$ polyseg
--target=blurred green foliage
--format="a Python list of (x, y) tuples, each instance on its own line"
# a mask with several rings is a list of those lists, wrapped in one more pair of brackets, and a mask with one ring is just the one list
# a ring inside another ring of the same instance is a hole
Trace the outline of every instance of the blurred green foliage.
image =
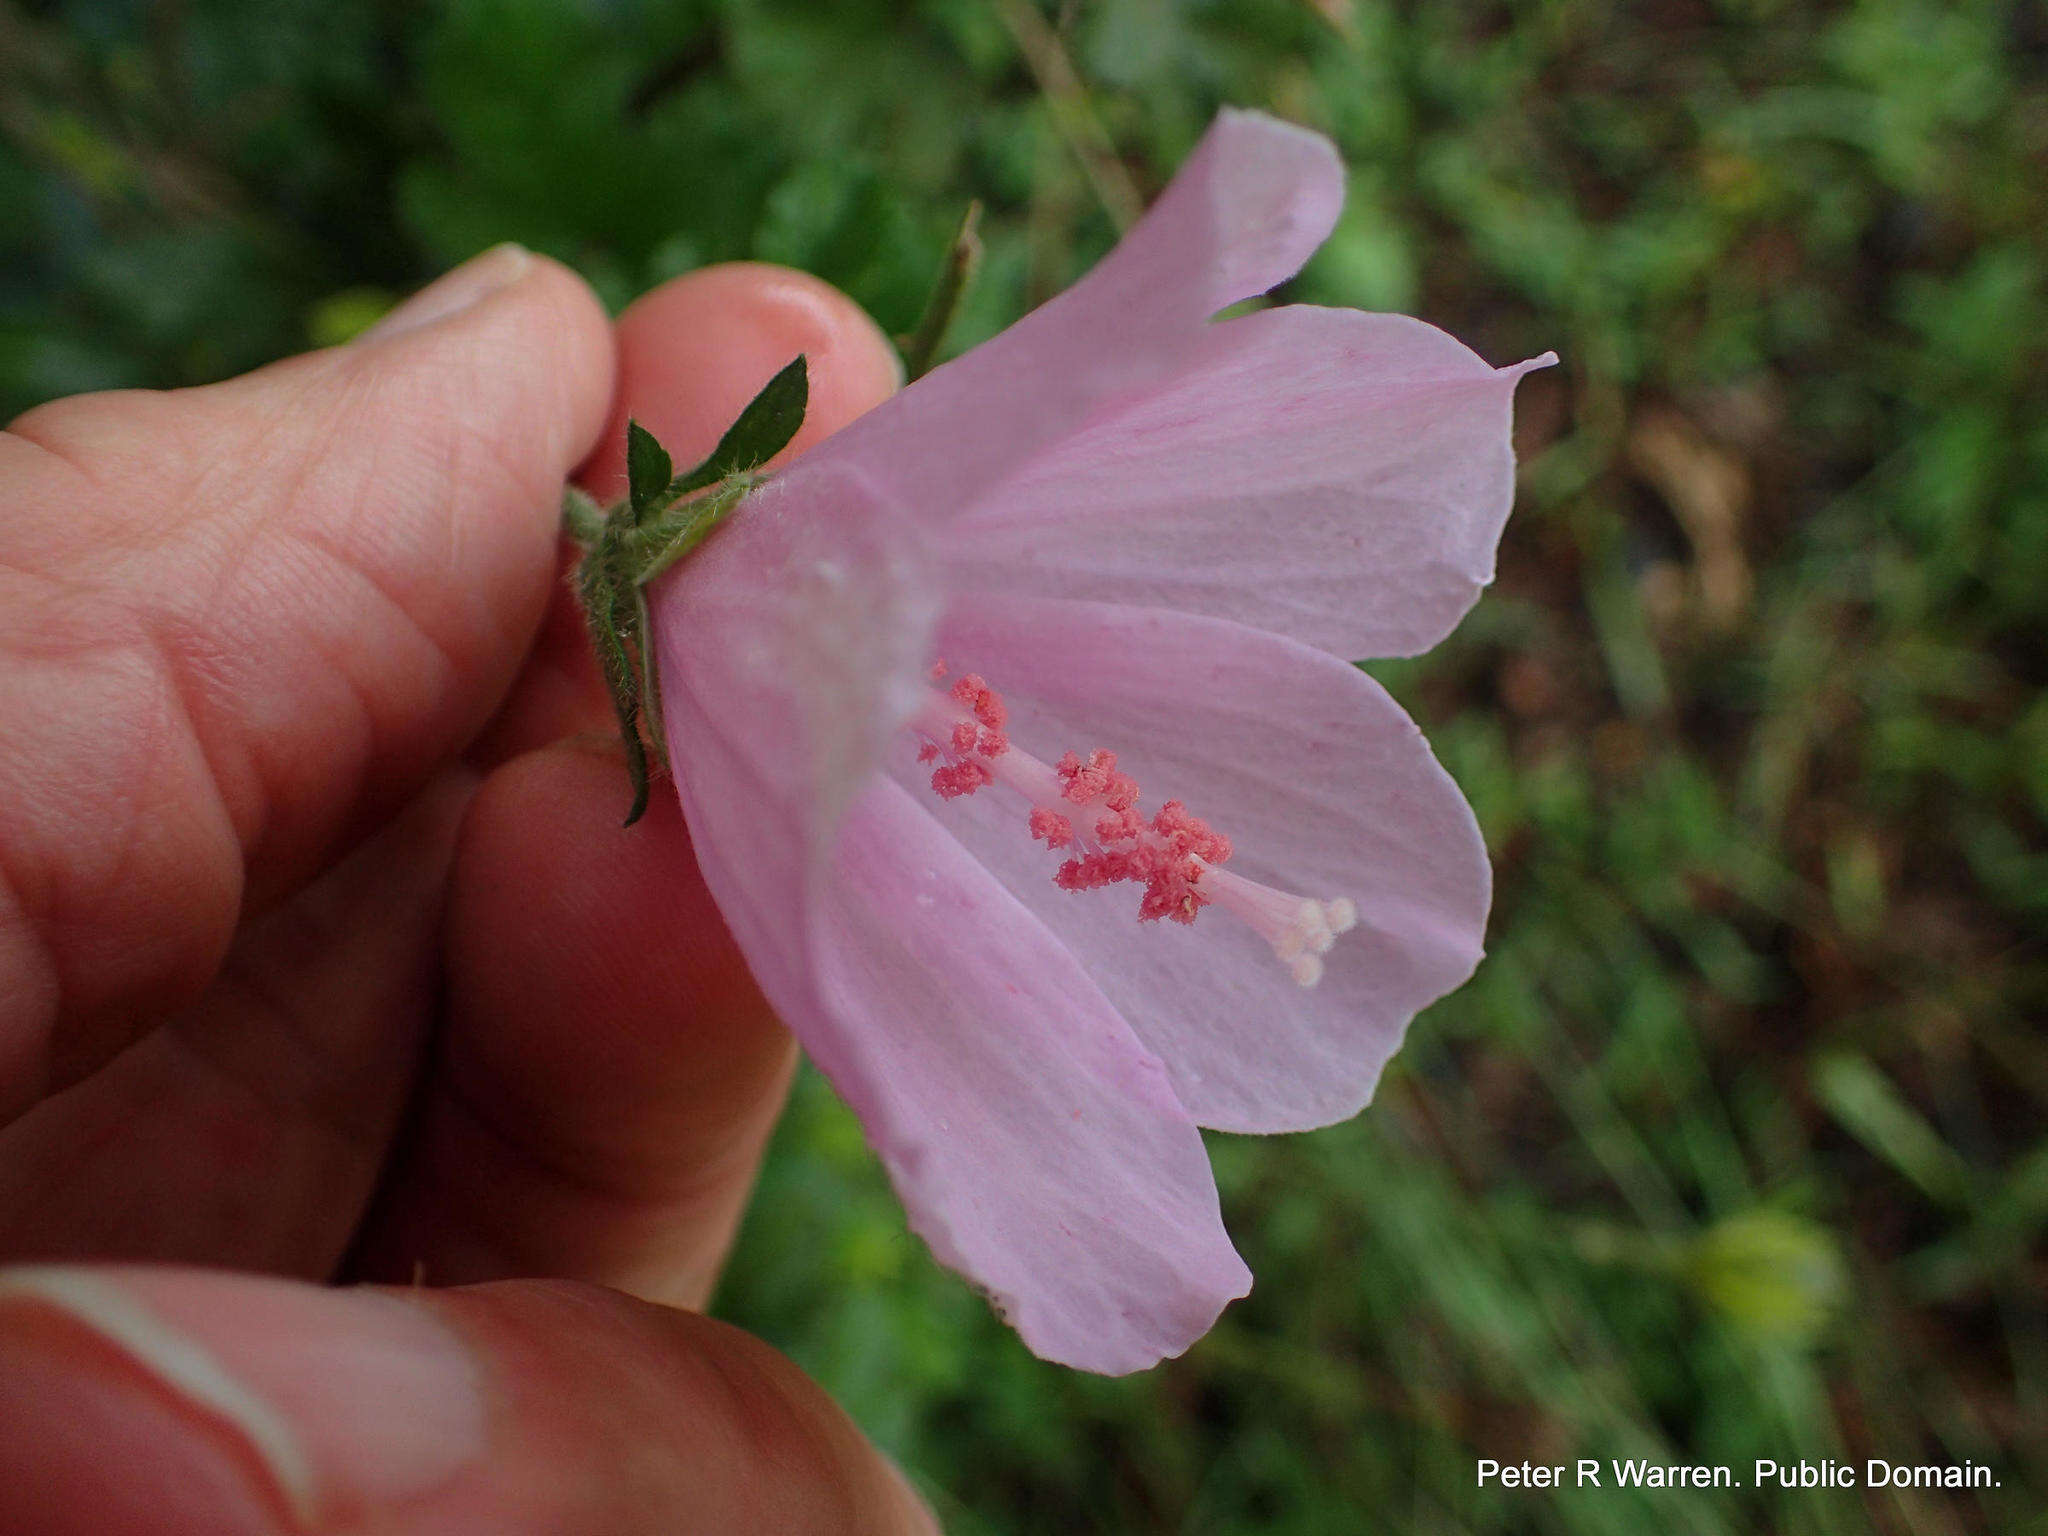
[[(912, 1240), (852, 1121), (813, 1077), (799, 1082), (721, 1306), (798, 1358), (920, 1475), (953, 1532), (1956, 1532), (2048, 1529), (2048, 1166), (2043, 921), (2048, 912), (2048, 10), (2036, 0), (1554, 0), (1537, 5), (1365, 0), (834, 0), (328, 0), (62, 0), (0, 9), (0, 415), (76, 389), (202, 381), (350, 333), (439, 267), (509, 237), (573, 261), (613, 304), (695, 264), (751, 255), (811, 268), (907, 329), (966, 199), (983, 199), (989, 258), (954, 342), (971, 343), (1062, 286), (1114, 240), (1115, 209), (1158, 188), (1220, 103), (1260, 105), (1333, 134), (1351, 166), (1351, 203), (1336, 236), (1282, 298), (1416, 311), (1505, 362), (1554, 346), (1567, 361), (1521, 387), (1524, 492), (1494, 593), (1437, 655), (1376, 670), (1409, 702), (1481, 813), (1500, 876), (1490, 958), (1473, 983), (1423, 1018), (1369, 1114), (1314, 1136), (1213, 1140), (1228, 1215), (1259, 1284), (1183, 1361), (1114, 1382), (1039, 1364)], [(1985, 1493), (1523, 1493), (1474, 1487), (1474, 1457), (1980, 1461), (2002, 1481)]]

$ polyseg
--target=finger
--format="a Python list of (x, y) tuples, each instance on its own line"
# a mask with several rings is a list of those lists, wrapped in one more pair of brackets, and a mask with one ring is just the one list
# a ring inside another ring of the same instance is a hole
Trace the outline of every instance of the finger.
[[(438, 1282), (541, 1273), (596, 1280), (664, 1301), (701, 1306), (729, 1242), (793, 1062), (793, 1047), (760, 998), (703, 885), (673, 795), (658, 785), (650, 815), (628, 832), (617, 824), (630, 795), (616, 752), (564, 749), (528, 755), (493, 774), (471, 810), (459, 853), (449, 919), (449, 1017), (414, 1135), (360, 1250), (366, 1274), (402, 1280), (419, 1264)], [(755, 391), (798, 351), (812, 358), (813, 401), (800, 443), (828, 434), (887, 396), (898, 376), (889, 343), (855, 305), (816, 280), (766, 267), (718, 267), (666, 286), (620, 320), (622, 385), (613, 425), (632, 412), (675, 448), (679, 463), (707, 450)], [(586, 472), (600, 490), (618, 467), (609, 447)], [(598, 694), (585, 716), (610, 731), (609, 709)]]
[(515, 672), (549, 592), (560, 477), (586, 452), (610, 400), (610, 332), (590, 292), (562, 267), (507, 247), (442, 280), (370, 338), (201, 390), (85, 396), (33, 410), (0, 438), (0, 478), (11, 504), (0, 532), (0, 858), (0, 1113), (95, 1066), (167, 1004), (190, 998), (213, 973), (241, 912), (301, 883), (353, 835), (401, 801), (486, 719)]
[(633, 829), (618, 826), (629, 788), (615, 744), (595, 737), (530, 753), (491, 776), (472, 805), (462, 833), (447, 921), (448, 1012), (442, 1051), (399, 1159), (357, 1252), (363, 1275), (397, 1281), (419, 1272), (438, 1285), (520, 1274), (598, 1279), (671, 1304), (702, 1306), (728, 1247), (794, 1062), (794, 1045), (767, 1008), (697, 873), (691, 846), (674, 796), (660, 793)]
[(619, 383), (610, 420), (577, 480), (602, 500), (622, 495), (625, 487), (624, 428), (635, 417), (667, 446), (679, 467), (698, 463), (770, 377), (800, 354), (808, 358), (809, 403), (804, 422), (785, 454), (797, 456), (892, 394), (903, 382), (897, 354), (871, 319), (840, 291), (808, 274), (764, 263), (740, 262), (701, 269), (655, 289), (627, 310), (619, 320)]
[(174, 1017), (92, 1076), (46, 1098), (0, 1132), (0, 1260), (86, 1258), (211, 1263), (323, 1278), (331, 1277), (362, 1216), (412, 1086), (438, 992), (440, 923), (457, 829), (475, 784), (452, 769), (347, 858), (241, 931), (204, 1003)]
[[(859, 307), (831, 286), (805, 273), (759, 263), (731, 263), (695, 271), (657, 288), (628, 308), (618, 320), (619, 376), (611, 414), (593, 454), (576, 476), (579, 484), (606, 503), (624, 493), (624, 431), (631, 416), (657, 436), (681, 468), (700, 462), (764, 384), (797, 355), (807, 356), (811, 395), (804, 423), (784, 455), (799, 454), (889, 396), (901, 383), (900, 362), (887, 339)], [(581, 615), (563, 582), (519, 687), (480, 744), (480, 761), (491, 765), (572, 733), (608, 728), (613, 714), (597, 674)]]
[(0, 1487), (7, 1491), (11, 1532), (31, 1536), (146, 1529), (160, 1536), (246, 1536), (343, 1530), (409, 1536), (480, 1530), (516, 1536), (565, 1531), (607, 1536), (773, 1533), (777, 1536), (894, 1536), (938, 1529), (899, 1474), (801, 1372), (760, 1343), (724, 1325), (568, 1283), (504, 1284), (459, 1291), (336, 1292), (284, 1282), (183, 1271), (27, 1270), (0, 1277)]

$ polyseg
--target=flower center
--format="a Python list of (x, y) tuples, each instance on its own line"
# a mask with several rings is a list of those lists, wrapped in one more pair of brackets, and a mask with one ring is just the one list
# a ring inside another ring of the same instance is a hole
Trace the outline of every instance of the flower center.
[[(1166, 800), (1149, 819), (1140, 811), (1140, 786), (1118, 768), (1114, 752), (1097, 749), (1084, 758), (1070, 751), (1051, 766), (1015, 746), (1004, 732), (1008, 713), (1000, 696), (976, 673), (956, 679), (948, 690), (930, 689), (908, 726), (920, 739), (918, 761), (932, 765), (931, 788), (941, 799), (952, 800), (995, 785), (1026, 801), (1028, 835), (1068, 855), (1053, 874), (1057, 886), (1076, 892), (1128, 881), (1142, 887), (1138, 918), (1191, 924), (1203, 907), (1214, 904), (1254, 930), (1303, 987), (1314, 987), (1323, 974), (1322, 955), (1357, 922), (1356, 906), (1348, 897), (1324, 900), (1274, 889), (1225, 870), (1232, 843), (1177, 800)], [(934, 684), (947, 676), (943, 661), (931, 668)]]

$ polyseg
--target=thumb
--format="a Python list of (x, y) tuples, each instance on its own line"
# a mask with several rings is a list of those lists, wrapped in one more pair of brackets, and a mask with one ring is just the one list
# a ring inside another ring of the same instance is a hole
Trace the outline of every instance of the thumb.
[(343, 1530), (409, 1536), (460, 1531), (684, 1536), (936, 1536), (936, 1526), (901, 1476), (818, 1389), (776, 1352), (729, 1326), (568, 1282), (515, 1282), (452, 1290), (346, 1291), (199, 1271), (49, 1268), (0, 1273), (0, 1489), (7, 1490), (10, 1532), (33, 1536), (147, 1529), (162, 1536), (262, 1536)]
[(560, 484), (592, 444), (608, 405), (614, 364), (609, 326), (594, 296), (566, 269), (514, 247), (496, 248), (423, 291), (362, 340), (210, 387), (165, 393), (119, 392), (58, 401), (18, 419), (0, 441), (0, 720), (0, 1033), (0, 1116), (22, 1104), (25, 1083), (47, 1087), (88, 1071), (154, 1015), (185, 1001), (211, 975), (243, 909), (301, 884), (473, 734), (508, 684), (539, 620), (552, 580)]

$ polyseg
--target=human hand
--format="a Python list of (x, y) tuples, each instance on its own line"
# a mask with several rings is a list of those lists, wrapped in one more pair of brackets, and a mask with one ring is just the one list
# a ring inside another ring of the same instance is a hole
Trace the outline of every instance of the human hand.
[[(360, 341), (202, 390), (84, 396), (33, 410), (0, 439), (0, 1260), (0, 1378), (0, 1525), (13, 1534), (158, 1532), (899, 1532), (934, 1528), (905, 1483), (813, 1385), (765, 1346), (701, 1316), (794, 1060), (700, 882), (673, 796), (621, 832), (628, 787), (555, 550), (560, 480), (573, 469), (600, 497), (615, 493), (628, 408), (688, 462), (795, 353), (809, 354), (813, 394), (797, 451), (885, 397), (897, 379), (887, 342), (847, 299), (802, 276), (754, 266), (707, 269), (648, 296), (613, 327), (566, 270), (508, 247), (459, 269)], [(392, 1290), (324, 1288), (332, 1279), (392, 1282)]]

